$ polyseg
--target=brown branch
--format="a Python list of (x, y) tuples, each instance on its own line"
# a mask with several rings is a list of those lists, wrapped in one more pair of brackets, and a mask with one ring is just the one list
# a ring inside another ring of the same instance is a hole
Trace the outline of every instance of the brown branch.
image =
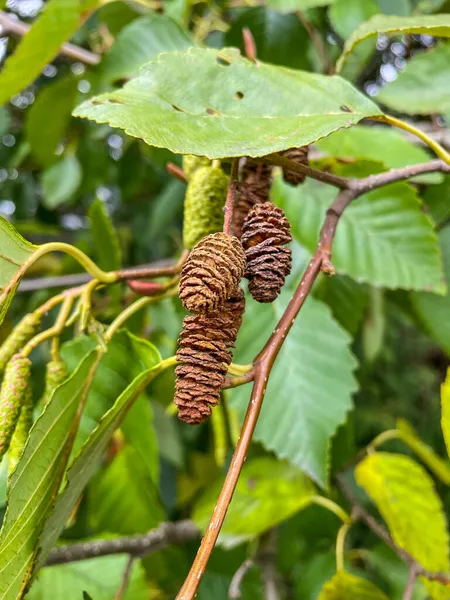
[[(68, 43), (64, 43), (59, 50), (59, 54), (88, 65), (97, 65), (101, 60), (101, 56), (78, 46)], [(22, 21), (13, 18), (7, 13), (3, 11), (0, 11), (0, 32), (2, 36), (12, 35), (21, 37), (27, 34), (30, 29), (30, 26)]]
[(230, 599), (235, 600), (241, 598), (242, 594), (240, 589), (244, 578), (247, 573), (254, 565), (254, 561), (251, 559), (247, 559), (242, 563), (233, 576), (228, 590), (228, 595)]
[(277, 553), (277, 529), (270, 529), (261, 539), (261, 543), (257, 555), (257, 561), (261, 569), (261, 575), (264, 591), (264, 600), (280, 600), (280, 595), (278, 587), (279, 583), (278, 580), (279, 578), (276, 567)]
[(223, 232), (229, 235), (231, 234), (233, 215), (238, 181), (239, 159), (237, 158), (233, 158), (231, 166), (230, 181), (228, 189), (227, 196), (224, 208), (224, 219)]
[(403, 600), (411, 600), (413, 595), (415, 583), (416, 583), (417, 575), (416, 569), (414, 565), (411, 565), (409, 569), (408, 581), (407, 582), (403, 595)]
[(187, 178), (185, 173), (179, 166), (172, 162), (167, 162), (166, 167), (167, 172), (179, 180), (185, 183), (187, 183)]
[(200, 536), (200, 532), (195, 524), (189, 520), (162, 523), (156, 528), (143, 535), (127, 536), (114, 539), (103, 539), (60, 546), (53, 549), (47, 559), (46, 566), (58, 565), (107, 555), (124, 554), (137, 558), (146, 556), (170, 545), (180, 544), (194, 540)]
[(114, 600), (122, 600), (127, 590), (130, 580), (132, 570), (134, 565), (134, 561), (136, 560), (134, 556), (129, 556), (125, 569), (123, 574), (121, 583), (114, 597)]
[(176, 263), (169, 266), (161, 266), (150, 265), (146, 267), (129, 268), (118, 271), (118, 281), (133, 279), (154, 278), (177, 275), (181, 270), (183, 265), (186, 260), (190, 250), (185, 249)]
[(321, 171), (308, 166), (291, 160), (285, 157), (275, 153), (259, 158), (255, 158), (256, 161), (267, 162), (274, 165), (283, 167), (288, 170), (304, 175), (324, 183), (331, 185), (340, 189), (345, 189), (349, 188), (352, 180), (351, 179), (335, 175), (325, 171)]

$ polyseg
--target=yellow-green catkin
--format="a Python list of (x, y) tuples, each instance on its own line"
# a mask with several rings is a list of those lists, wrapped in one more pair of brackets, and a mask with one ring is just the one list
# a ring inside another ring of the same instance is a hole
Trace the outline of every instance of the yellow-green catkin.
[(69, 375), (65, 363), (61, 360), (57, 360), (55, 361), (49, 361), (46, 366), (45, 387), (43, 395), (38, 404), (43, 408), (47, 405), (54, 391)]
[(30, 377), (31, 361), (26, 357), (16, 353), (7, 364), (0, 392), (0, 460), (8, 449), (21, 411), (22, 406), (26, 400), (29, 379)]
[(223, 208), (226, 198), (229, 181), (228, 176), (219, 168), (208, 166), (197, 169), (188, 183), (185, 199), (184, 210), (183, 242), (186, 248), (191, 249), (203, 238), (208, 235), (222, 230), (224, 217)]
[(184, 155), (182, 159), (182, 166), (185, 176), (189, 181), (194, 173), (198, 168), (211, 165), (211, 161), (208, 158), (199, 156), (191, 155)]
[(8, 454), (8, 474), (11, 475), (12, 471), (15, 469), (19, 461), (26, 443), (33, 421), (33, 406), (31, 390), (29, 387), (25, 394), (25, 400), (21, 408), (20, 413), (10, 444)]
[(4, 371), (8, 363), (14, 354), (18, 353), (24, 346), (37, 332), (40, 326), (41, 316), (39, 313), (30, 313), (23, 318), (13, 330), (0, 347), (0, 371)]

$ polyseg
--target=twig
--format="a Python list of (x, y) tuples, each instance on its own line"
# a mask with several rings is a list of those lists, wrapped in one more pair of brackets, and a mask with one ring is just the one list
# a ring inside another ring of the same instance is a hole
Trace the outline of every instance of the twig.
[(169, 162), (166, 164), (166, 168), (167, 172), (179, 180), (185, 183), (187, 183), (187, 179), (186, 175), (182, 169), (177, 165), (175, 163)]
[(278, 588), (278, 575), (276, 567), (277, 549), (277, 529), (272, 529), (261, 538), (261, 543), (257, 555), (257, 560), (261, 568), (261, 574), (264, 591), (264, 600), (280, 600), (280, 594)]
[(127, 564), (125, 568), (120, 586), (115, 595), (113, 600), (122, 600), (126, 592), (128, 587), (133, 566), (136, 559), (133, 555), (128, 558)]
[(154, 264), (146, 267), (129, 268), (117, 271), (118, 281), (121, 281), (131, 279), (154, 278), (177, 275), (181, 270), (183, 265), (186, 260), (190, 250), (184, 249), (177, 263), (167, 266), (158, 266)]
[(411, 600), (413, 595), (414, 588), (417, 577), (417, 573), (416, 570), (415, 565), (411, 565), (409, 569), (409, 570), (408, 580), (403, 594), (403, 600)]
[(143, 535), (127, 536), (114, 539), (103, 539), (67, 545), (59, 546), (52, 550), (45, 565), (50, 566), (83, 560), (100, 556), (119, 554), (127, 554), (135, 558), (143, 557), (171, 545), (180, 544), (194, 540), (200, 536), (200, 532), (195, 524), (189, 520), (162, 523), (156, 528)]
[[(70, 43), (64, 43), (59, 50), (59, 54), (88, 65), (98, 65), (102, 58), (97, 54)], [(13, 18), (7, 13), (3, 11), (0, 11), (0, 32), (2, 36), (13, 35), (21, 37), (27, 34), (30, 29), (30, 25), (28, 25), (22, 21)]]
[(223, 232), (229, 235), (231, 234), (233, 216), (237, 186), (238, 181), (239, 159), (234, 158), (231, 165), (230, 182), (228, 188), (227, 196), (224, 208), (224, 219)]
[(322, 38), (311, 22), (307, 19), (302, 11), (297, 11), (297, 17), (304, 27), (310, 39), (312, 44), (316, 50), (319, 57), (320, 57), (323, 67), (323, 73), (331, 74), (333, 68), (327, 51), (326, 46)]
[(341, 189), (347, 189), (349, 186), (352, 180), (348, 178), (338, 176), (325, 171), (321, 171), (294, 161), (275, 153), (259, 158), (253, 159), (259, 161), (264, 162), (283, 167), (288, 170), (304, 175), (314, 179)]
[(247, 573), (254, 565), (254, 561), (251, 559), (247, 559), (242, 563), (233, 576), (229, 588), (228, 593), (229, 599), (235, 600), (241, 598), (241, 585), (244, 578)]

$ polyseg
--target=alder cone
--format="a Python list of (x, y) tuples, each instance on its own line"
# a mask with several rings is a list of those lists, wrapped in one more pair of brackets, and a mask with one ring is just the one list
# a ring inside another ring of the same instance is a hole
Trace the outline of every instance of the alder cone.
[(183, 304), (188, 311), (196, 314), (207, 313), (217, 310), (233, 293), (243, 276), (245, 270), (246, 260), (241, 243), (236, 237), (219, 232), (205, 237), (194, 247), (182, 269), (181, 275), (179, 296)]
[(248, 213), (255, 204), (267, 202), (269, 198), (270, 189), (272, 180), (272, 171), (271, 166), (266, 163), (258, 163), (247, 161), (242, 170), (242, 180), (239, 186), (239, 195), (234, 209), (233, 218), (233, 230), (235, 235), (240, 238), (242, 234), (242, 225)]
[(255, 205), (244, 222), (241, 241), (247, 258), (247, 267), (245, 276), (249, 281), (249, 290), (253, 298), (259, 302), (266, 303), (274, 301), (280, 292), (286, 277), (290, 273), (292, 261), (291, 256), (291, 250), (282, 246), (291, 241), (290, 225), (283, 210), (268, 201), (267, 203)]
[(175, 368), (176, 378), (176, 391), (174, 401), (178, 408), (178, 415), (181, 420), (190, 424), (199, 424), (210, 416), (212, 408), (218, 404), (222, 387), (232, 356), (230, 349), (234, 346), (245, 308), (245, 300), (243, 291), (238, 287), (221, 309), (207, 314), (201, 314), (185, 317), (182, 330), (178, 341), (179, 345), (176, 356), (180, 364)]
[[(292, 148), (282, 152), (280, 154), (286, 158), (293, 161), (306, 166), (308, 165), (308, 146), (304, 146), (299, 148)], [(288, 183), (294, 186), (296, 186), (304, 182), (306, 175), (299, 173), (283, 168), (283, 179)]]

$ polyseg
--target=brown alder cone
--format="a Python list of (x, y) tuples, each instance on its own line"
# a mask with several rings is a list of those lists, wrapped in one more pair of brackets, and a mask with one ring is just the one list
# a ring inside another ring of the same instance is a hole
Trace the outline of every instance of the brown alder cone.
[[(308, 165), (308, 146), (304, 146), (299, 148), (292, 148), (284, 151), (280, 153), (280, 155), (293, 161), (306, 166)], [(302, 174), (283, 168), (283, 179), (288, 183), (294, 186), (296, 186), (304, 182), (306, 175)]]
[(185, 317), (182, 330), (178, 341), (179, 345), (176, 356), (180, 364), (176, 368), (176, 391), (174, 401), (178, 408), (178, 415), (180, 419), (189, 424), (198, 424), (209, 418), (213, 406), (218, 404), (221, 390), (232, 356), (230, 349), (234, 346), (245, 308), (245, 300), (243, 291), (238, 287), (221, 309), (207, 314), (201, 314)]
[(179, 296), (186, 309), (194, 314), (207, 313), (217, 310), (230, 297), (242, 278), (245, 270), (246, 261), (244, 252), (241, 243), (236, 237), (219, 232), (205, 237), (194, 247), (182, 269), (181, 275)]
[(235, 205), (233, 216), (233, 230), (236, 237), (240, 238), (242, 234), (242, 225), (248, 213), (255, 204), (268, 201), (272, 177), (272, 169), (270, 165), (266, 163), (257, 163), (247, 160), (242, 170), (242, 180), (239, 186), (239, 196)]
[(255, 205), (244, 222), (241, 241), (244, 248), (247, 260), (247, 267), (245, 276), (249, 281), (249, 290), (255, 300), (265, 303), (274, 301), (284, 284), (286, 276), (291, 272), (291, 250), (282, 246), (291, 241), (290, 225), (283, 210), (268, 201), (267, 203)]

